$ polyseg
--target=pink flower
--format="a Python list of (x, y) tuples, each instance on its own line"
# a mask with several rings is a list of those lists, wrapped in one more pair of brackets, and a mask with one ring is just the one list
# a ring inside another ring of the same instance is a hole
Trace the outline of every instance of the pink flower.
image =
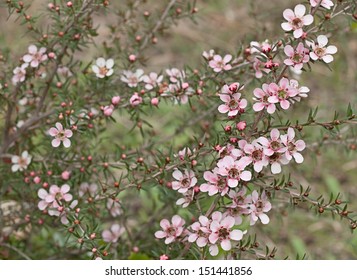
[(237, 123), (236, 127), (239, 131), (243, 131), (246, 127), (247, 125), (245, 121), (241, 121)]
[(246, 187), (242, 187), (238, 192), (233, 190), (231, 190), (228, 194), (229, 198), (232, 200), (232, 204), (229, 205), (227, 209), (226, 214), (235, 218), (235, 225), (239, 225), (241, 224), (243, 220), (242, 218), (244, 210), (243, 207), (245, 205), (244, 200), (245, 202), (246, 194), (247, 190)]
[(268, 216), (264, 213), (270, 211), (272, 207), (271, 208), (271, 203), (269, 202), (265, 192), (264, 191), (259, 199), (259, 193), (255, 190), (254, 190), (251, 195), (248, 195), (245, 200), (244, 213), (250, 215), (250, 225), (253, 225), (260, 219), (263, 224), (268, 224), (270, 220)]
[(181, 86), (178, 82), (177, 84), (169, 84), (169, 86), (165, 88), (164, 93), (160, 95), (163, 96), (172, 96), (174, 99), (175, 104), (181, 103), (179, 104), (184, 104), (188, 103), (189, 97), (189, 96), (193, 95), (194, 91), (192, 87), (189, 87), (183, 88), (183, 84), (187, 84), (188, 83), (183, 83)]
[(113, 114), (114, 110), (114, 105), (111, 104), (111, 105), (106, 106), (103, 108), (103, 112), (105, 116), (111, 116)]
[(123, 228), (118, 224), (113, 224), (110, 228), (109, 230), (104, 230), (102, 233), (102, 237), (105, 242), (112, 243), (117, 243), (120, 237), (124, 232), (124, 228)]
[(223, 104), (218, 107), (218, 111), (221, 113), (227, 113), (228, 111), (228, 116), (236, 116), (242, 109), (246, 108), (247, 104), (247, 100), (245, 99), (240, 99), (241, 95), (240, 93), (236, 93), (232, 95), (220, 94), (220, 99), (226, 104)]
[(92, 65), (92, 69), (98, 78), (103, 78), (108, 77), (112, 75), (114, 71), (113, 68), (114, 64), (114, 60), (112, 59), (105, 60), (103, 57), (101, 57), (96, 60), (96, 64), (94, 65)]
[(210, 230), (213, 232), (209, 236), (209, 242), (214, 245), (211, 245), (209, 251), (212, 256), (216, 256), (218, 253), (218, 249), (217, 242), (221, 246), (223, 250), (228, 251), (232, 248), (231, 240), (238, 241), (243, 238), (243, 232), (237, 229), (233, 229), (235, 224), (235, 220), (232, 216), (228, 216), (219, 221), (215, 220), (214, 219), (210, 225)]
[(214, 55), (212, 60), (209, 61), (209, 65), (213, 70), (215, 72), (220, 72), (224, 70), (227, 71), (232, 69), (232, 65), (228, 64), (232, 59), (232, 55), (228, 54), (226, 54), (223, 59), (220, 55)]
[(122, 209), (118, 199), (117, 198), (113, 199), (112, 198), (108, 198), (107, 201), (106, 206), (110, 213), (113, 217), (117, 217), (117, 216), (121, 215), (122, 211)]
[(58, 204), (63, 200), (67, 202), (71, 201), (73, 197), (72, 195), (68, 193), (70, 190), (70, 186), (67, 184), (65, 184), (60, 187), (59, 187), (56, 185), (52, 185), (49, 190), (49, 193), (45, 198), (46, 203), (52, 204), (52, 207), (56, 208), (63, 205)]
[(196, 185), (197, 181), (197, 179), (195, 176), (194, 171), (185, 169), (183, 174), (180, 170), (177, 169), (173, 172), (172, 176), (178, 181), (173, 181), (172, 184), (172, 188), (173, 190), (177, 190), (178, 192), (183, 193), (187, 192), (190, 188), (192, 188)]
[(225, 94), (232, 95), (236, 93), (238, 93), (238, 91), (243, 89), (245, 87), (243, 86), (239, 86), (241, 85), (237, 82), (236, 82), (234, 83), (233, 83), (229, 85), (227, 85), (227, 84), (223, 86), (221, 90), (222, 94)]
[(73, 132), (69, 129), (64, 129), (61, 123), (58, 122), (54, 125), (57, 127), (54, 127), (50, 128), (49, 132), (50, 136), (55, 137), (55, 139), (53, 139), (51, 143), (53, 147), (57, 147), (63, 142), (64, 147), (68, 148), (69, 147), (71, 146), (71, 141), (67, 138), (71, 138), (73, 136)]
[(326, 63), (329, 63), (333, 61), (333, 56), (331, 55), (337, 53), (337, 47), (332, 45), (328, 46), (327, 47), (328, 39), (325, 35), (319, 35), (317, 38), (317, 43), (306, 41), (306, 43), (312, 50), (310, 54), (311, 59), (316, 60), (322, 60)]
[(71, 173), (72, 172), (70, 172), (66, 170), (61, 173), (61, 178), (64, 180), (69, 180)]
[(135, 87), (139, 84), (138, 83), (142, 81), (142, 76), (144, 73), (145, 72), (141, 69), (137, 69), (134, 74), (132, 71), (126, 70), (123, 71), (123, 75), (121, 77), (121, 81), (122, 81), (128, 85), (130, 87)]
[(93, 183), (90, 184), (86, 182), (84, 182), (80, 184), (78, 193), (79, 195), (79, 197), (83, 197), (86, 193), (87, 194), (91, 197), (94, 198), (96, 195), (98, 188), (97, 184)]
[(270, 140), (264, 137), (259, 137), (256, 141), (262, 145), (264, 150), (263, 149), (264, 154), (268, 156), (272, 156), (275, 153), (283, 153), (285, 152), (287, 148), (283, 146), (281, 141), (280, 138), (280, 133), (278, 129), (275, 128), (271, 130), (270, 135)]
[(179, 199), (176, 201), (176, 205), (181, 205), (183, 209), (184, 208), (188, 207), (191, 202), (193, 201), (195, 192), (194, 189), (189, 189), (187, 192), (183, 193), (183, 195), (184, 197)]
[(252, 99), (257, 102), (253, 104), (253, 110), (257, 112), (258, 112), (266, 108), (268, 113), (271, 114), (275, 113), (276, 108), (275, 104), (271, 102), (269, 102), (269, 98), (272, 94), (271, 92), (268, 84), (262, 84), (262, 89), (260, 88), (256, 88), (253, 92), (254, 96), (256, 96)]
[(273, 103), (279, 103), (281, 108), (285, 110), (286, 110), (290, 107), (290, 103), (288, 100), (293, 97), (295, 97), (298, 93), (299, 92), (295, 88), (291, 87), (288, 79), (284, 78), (282, 78), (279, 83), (279, 85), (272, 83), (269, 86), (269, 91), (271, 92), (271, 96), (268, 98), (268, 102)]
[(259, 79), (263, 77), (263, 72), (267, 74), (271, 72), (271, 70), (265, 68), (265, 63), (264, 63), (256, 57), (254, 57), (253, 68), (255, 71), (255, 77)]
[(291, 87), (297, 90), (297, 95), (290, 101), (300, 101), (301, 97), (304, 98), (305, 98), (309, 95), (306, 94), (311, 91), (310, 90), (309, 88), (305, 86), (299, 87), (299, 85), (298, 81), (291, 79), (290, 82), (290, 87)]
[(207, 51), (209, 52), (205, 51), (203, 52), (202, 55), (205, 59), (209, 61), (212, 60), (215, 54), (215, 52), (212, 48), (211, 50)]
[(219, 156), (222, 158), (226, 156), (230, 156), (236, 160), (236, 159), (241, 157), (243, 154), (242, 150), (247, 141), (244, 140), (240, 140), (238, 143), (240, 149), (236, 149), (233, 145), (228, 143), (226, 146), (220, 147), (220, 149), (218, 151)]
[(286, 9), (283, 13), (283, 17), (288, 21), (281, 24), (282, 29), (286, 31), (293, 31), (294, 38), (300, 38), (303, 34), (303, 26), (306, 26), (312, 24), (314, 20), (313, 16), (309, 14), (305, 16), (306, 8), (304, 5), (300, 4), (296, 5), (293, 12), (291, 9)]
[[(200, 216), (198, 220), (199, 221), (194, 223), (190, 226), (190, 230), (188, 234), (188, 241), (192, 243), (195, 241), (198, 247), (203, 247), (207, 245), (208, 241), (208, 237), (211, 232), (209, 228), (211, 221), (205, 216)], [(216, 212), (212, 214), (212, 218), (214, 216)]]
[(267, 157), (264, 153), (263, 151), (263, 147), (255, 140), (250, 144), (246, 144), (244, 148), (244, 151), (246, 155), (249, 159), (251, 163), (253, 163), (254, 170), (257, 172), (261, 172), (262, 169), (269, 164), (269, 161)]
[(185, 73), (182, 69), (182, 71), (176, 68), (171, 68), (173, 69), (167, 69), (166, 72), (169, 77), (170, 81), (170, 82), (174, 83), (178, 83), (178, 82), (183, 80), (185, 77)]
[(16, 85), (21, 82), (25, 81), (26, 75), (26, 68), (29, 66), (27, 65), (29, 64), (25, 63), (20, 66), (22, 67), (16, 67), (13, 71), (14, 76), (12, 78), (12, 84), (15, 85)]
[(15, 155), (11, 157), (12, 166), (11, 170), (13, 171), (11, 172), (23, 171), (27, 169), (28, 165), (30, 165), (32, 158), (28, 153), (28, 151), (23, 151), (21, 155), (22, 156), (19, 156)]
[(290, 66), (294, 67), (295, 70), (300, 70), (303, 68), (303, 64), (308, 62), (309, 60), (309, 54), (308, 56), (309, 51), (307, 48), (306, 49), (301, 41), (297, 46), (295, 51), (291, 45), (286, 45), (284, 49), (285, 54), (289, 57), (288, 58), (284, 60), (284, 64)]
[(176, 240), (179, 236), (180, 237), (184, 230), (183, 226), (185, 222), (180, 216), (176, 215), (172, 217), (171, 222), (173, 223), (171, 223), (166, 219), (161, 220), (160, 225), (162, 229), (162, 230), (155, 232), (155, 237), (159, 239), (164, 238), (165, 238), (165, 244), (169, 244)]
[(154, 106), (158, 106), (158, 105), (160, 101), (157, 97), (155, 97), (151, 99), (151, 104)]
[(310, 3), (312, 7), (316, 7), (320, 2), (320, 6), (325, 7), (323, 8), (330, 9), (333, 5), (334, 7), (334, 3), (330, 0), (310, 0)]
[(118, 105), (121, 99), (121, 97), (119, 96), (114, 96), (113, 98), (112, 96), (111, 102), (114, 106)]
[(156, 87), (161, 83), (163, 79), (163, 75), (158, 76), (158, 74), (154, 72), (152, 72), (148, 75), (144, 75), (142, 78), (142, 80), (145, 84), (146, 82), (145, 87), (147, 90), (151, 90), (155, 87)]
[(140, 97), (136, 91), (131, 97), (129, 101), (130, 103), (133, 107), (137, 106), (143, 102), (143, 100), (141, 96)]
[(170, 258), (165, 254), (164, 254), (160, 256), (160, 260), (167, 260)]
[(221, 196), (224, 196), (229, 190), (227, 179), (227, 178), (217, 174), (218, 170), (216, 167), (213, 171), (213, 172), (209, 171), (205, 171), (203, 176), (207, 183), (205, 183), (201, 184), (200, 189), (203, 192), (208, 192), (208, 195), (211, 196), (216, 195), (214, 194), (220, 193)]
[(46, 52), (46, 48), (42, 47), (39, 51), (35, 45), (30, 45), (28, 48), (28, 54), (27, 54), (23, 56), (23, 60), (25, 63), (29, 63), (31, 67), (36, 68), (38, 67), (40, 63), (47, 60), (48, 58), (47, 54), (45, 54)]
[(299, 152), (305, 149), (306, 146), (304, 141), (303, 140), (299, 140), (295, 141), (294, 139), (295, 137), (295, 133), (293, 128), (289, 127), (288, 129), (288, 133), (285, 135), (281, 135), (281, 140), (283, 144), (287, 147), (287, 149), (285, 153), (285, 157), (290, 161), (293, 157), (297, 163), (302, 163), (304, 159), (302, 155)]
[(249, 171), (244, 171), (245, 167), (249, 164), (249, 159), (246, 157), (241, 158), (240, 160), (236, 161), (231, 157), (230, 156), (226, 156), (217, 163), (218, 168), (219, 168), (217, 173), (220, 175), (229, 177), (228, 178), (228, 186), (232, 188), (236, 187), (238, 184), (240, 180), (246, 181), (250, 181), (252, 176), (251, 172)]

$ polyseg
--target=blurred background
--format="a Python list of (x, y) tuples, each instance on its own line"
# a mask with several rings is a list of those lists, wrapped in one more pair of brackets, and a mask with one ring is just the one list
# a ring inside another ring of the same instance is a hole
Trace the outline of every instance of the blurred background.
[[(187, 19), (180, 21), (166, 32), (164, 37), (159, 37), (157, 45), (152, 45), (146, 52), (147, 59), (145, 70), (156, 71), (172, 67), (180, 68), (187, 65), (193, 68), (200, 67), (204, 62), (201, 55), (204, 50), (214, 49), (221, 54), (230, 53), (234, 54), (241, 45), (248, 47), (250, 41), (263, 41), (268, 38), (276, 39), (283, 36), (283, 31), (280, 26), (283, 9), (291, 8), (302, 1), (228, 0), (199, 0), (197, 4), (198, 12), (196, 16), (197, 24)], [(302, 204), (293, 208), (282, 201), (276, 201), (274, 209), (270, 212), (271, 222), (268, 226), (260, 225), (252, 228), (260, 237), (260, 242), (279, 249), (276, 254), (277, 259), (301, 257), (305, 254), (307, 259), (357, 259), (357, 231), (351, 233), (348, 223), (327, 213), (319, 214)], [(301, 165), (292, 165), (284, 170), (285, 174), (291, 173), (295, 183), (312, 187), (311, 196), (316, 197), (323, 193), (328, 198), (330, 193), (342, 193), (342, 199), (350, 202), (350, 211), (357, 212), (357, 184), (356, 129), (350, 126), (344, 126), (338, 131), (328, 131), (319, 127), (304, 128), (304, 139), (309, 148), (304, 152), (305, 162)], [(291, 119), (306, 120), (308, 110), (319, 107), (317, 118), (320, 121), (333, 121), (335, 110), (344, 116), (348, 103), (357, 111), (357, 22), (344, 16), (335, 20), (334, 32), (328, 34), (331, 38), (329, 44), (337, 45), (338, 53), (334, 56), (335, 60), (331, 65), (332, 71), (322, 65), (313, 65), (313, 73), (303, 73), (299, 79), (300, 84), (310, 88), (309, 97), (287, 113)], [(18, 58), (24, 52), (31, 41), (31, 37), (25, 35), (27, 27), (14, 23), (15, 16), (7, 22), (7, 11), (0, 9), (0, 48), (8, 48), (14, 58)], [(172, 133), (176, 125), (182, 124), (180, 117), (181, 108), (175, 109), (163, 106), (160, 111), (166, 118), (164, 123), (160, 123), (160, 117), (151, 117), (155, 127), (162, 128), (163, 133)], [(110, 31), (105, 24), (111, 21), (115, 23), (114, 19), (99, 15), (93, 21), (100, 26), (98, 32), (101, 36), (94, 38), (99, 46)], [(34, 0), (30, 12), (45, 9), (48, 1)], [(153, 10), (158, 6), (163, 6), (165, 1), (156, 1), (148, 0), (142, 9)], [(108, 136), (124, 137), (123, 126), (119, 124)], [(177, 149), (190, 135), (190, 128), (176, 140)], [(93, 48), (83, 54), (83, 59), (90, 59), (97, 54), (97, 50)], [(318, 144), (323, 137), (328, 138), (322, 148)], [(119, 5), (116, 1), (111, 1), (114, 6)], [(136, 136), (127, 142), (135, 142)], [(253, 91), (251, 86), (246, 92)], [(257, 81), (254, 86), (259, 86)]]

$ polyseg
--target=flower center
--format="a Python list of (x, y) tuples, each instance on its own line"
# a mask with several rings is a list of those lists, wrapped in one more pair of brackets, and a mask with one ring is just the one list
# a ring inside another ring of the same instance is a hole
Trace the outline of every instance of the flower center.
[(239, 178), (240, 172), (237, 170), (239, 169), (233, 168), (229, 170), (228, 173), (229, 177), (232, 178)]
[(27, 166), (27, 162), (25, 158), (20, 157), (18, 163), (20, 166)]
[(264, 205), (262, 201), (260, 200), (258, 200), (255, 205), (256, 207), (257, 212), (262, 212), (263, 210)]
[(173, 227), (169, 227), (166, 231), (168, 235), (174, 236), (176, 232), (176, 229)]
[(287, 96), (287, 92), (284, 90), (282, 89), (278, 91), (278, 97), (281, 99), (285, 99)]
[(303, 27), (303, 23), (301, 19), (299, 18), (294, 18), (292, 21), (292, 25), (293, 25), (295, 29), (299, 29), (299, 28)]
[(295, 52), (292, 58), (292, 60), (296, 63), (302, 62), (301, 61), (303, 57), (301, 54)]
[(226, 183), (226, 179), (222, 177), (221, 176), (217, 182), (217, 186), (220, 191), (224, 190), (225, 189), (227, 185)]
[(276, 150), (280, 148), (280, 143), (277, 141), (272, 141), (270, 145), (273, 150)]
[(290, 151), (294, 151), (295, 149), (295, 144), (291, 142), (288, 144), (288, 150)]
[(258, 161), (262, 159), (262, 152), (259, 150), (255, 150), (254, 152), (253, 150), (252, 157), (255, 161)]
[(228, 229), (221, 227), (218, 232), (220, 238), (224, 239), (228, 239), (226, 238), (229, 237), (229, 233), (230, 233)]
[(319, 57), (321, 57), (325, 55), (325, 49), (323, 48), (316, 48), (314, 52), (315, 52), (315, 54)]
[(229, 107), (232, 109), (236, 109), (237, 108), (239, 104), (238, 103), (235, 99), (233, 99), (229, 101)]
[(188, 188), (190, 186), (190, 182), (189, 178), (184, 178), (181, 182), (182, 186), (186, 188)]
[(100, 74), (105, 76), (109, 70), (105, 67), (101, 67), (100, 66), (99, 71)]

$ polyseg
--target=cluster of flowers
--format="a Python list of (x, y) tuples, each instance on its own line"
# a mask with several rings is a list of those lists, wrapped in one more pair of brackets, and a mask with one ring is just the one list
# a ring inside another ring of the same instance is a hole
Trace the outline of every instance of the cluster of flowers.
[[(21, 82), (24, 82), (26, 78), (26, 70), (29, 66), (33, 68), (38, 68), (41, 62), (43, 62), (47, 60), (48, 59), (48, 55), (46, 53), (46, 48), (42, 47), (38, 50), (37, 46), (31, 44), (28, 48), (28, 53), (23, 56), (22, 59), (24, 63), (20, 66), (15, 68), (13, 71), (14, 76), (12, 77), (12, 81), (13, 85), (16, 85)], [(51, 56), (54, 56), (53, 52)]]
[(155, 233), (155, 238), (165, 238), (165, 244), (169, 244), (175, 241), (195, 243), (201, 248), (208, 246), (208, 250), (213, 257), (219, 254), (219, 246), (225, 251), (229, 251), (236, 242), (242, 239), (246, 232), (237, 228), (242, 222), (242, 215), (249, 216), (250, 221), (250, 225), (253, 225), (260, 219), (263, 224), (269, 223), (269, 218), (265, 213), (271, 210), (271, 204), (264, 192), (259, 196), (258, 192), (254, 190), (251, 194), (246, 195), (247, 191), (244, 187), (238, 192), (231, 190), (228, 195), (232, 202), (224, 213), (217, 211), (213, 212), (209, 219), (207, 216), (201, 215), (198, 220), (186, 228), (184, 228), (185, 221), (179, 215), (172, 216), (171, 223), (166, 219), (161, 220), (160, 225), (162, 229)]

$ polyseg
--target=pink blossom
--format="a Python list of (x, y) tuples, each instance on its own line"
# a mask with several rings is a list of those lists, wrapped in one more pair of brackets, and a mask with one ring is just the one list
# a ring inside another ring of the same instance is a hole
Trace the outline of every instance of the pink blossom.
[(245, 208), (244, 213), (250, 215), (250, 225), (253, 225), (260, 219), (263, 224), (268, 224), (270, 220), (268, 216), (265, 213), (270, 211), (272, 207), (271, 208), (271, 203), (269, 202), (265, 192), (263, 192), (260, 198), (258, 193), (255, 189), (250, 196), (249, 194), (245, 199), (245, 203), (246, 205), (242, 207)]
[(25, 63), (29, 63), (31, 67), (36, 68), (38, 67), (40, 63), (47, 60), (48, 58), (47, 54), (46, 53), (46, 48), (42, 47), (38, 51), (37, 46), (34, 45), (30, 45), (28, 48), (28, 54), (27, 54), (23, 56), (23, 60)]
[(209, 61), (212, 60), (215, 54), (215, 52), (212, 48), (211, 50), (207, 51), (209, 52), (205, 51), (203, 52), (202, 55), (205, 59)]
[(61, 178), (64, 180), (69, 180), (71, 173), (72, 172), (70, 172), (66, 170), (61, 173)]
[(145, 72), (141, 69), (137, 69), (134, 74), (132, 71), (126, 70), (123, 71), (123, 75), (121, 77), (121, 81), (122, 81), (128, 85), (130, 87), (135, 87), (139, 84), (138, 83), (142, 81), (142, 76), (144, 73)]
[(332, 45), (328, 46), (327, 47), (328, 42), (328, 38), (324, 35), (319, 35), (317, 38), (317, 43), (306, 41), (306, 43), (312, 50), (310, 54), (311, 59), (316, 60), (322, 60), (326, 63), (329, 63), (333, 61), (333, 56), (331, 55), (337, 53), (337, 47)]
[(243, 220), (242, 218), (244, 210), (243, 207), (246, 204), (244, 203), (246, 196), (247, 188), (243, 186), (239, 191), (235, 191), (231, 189), (228, 194), (228, 195), (232, 202), (232, 204), (228, 205), (227, 212), (226, 210), (227, 215), (231, 216), (235, 218), (235, 225), (239, 225), (241, 224)]
[(273, 50), (274, 52), (276, 49), (276, 47), (273, 48), (272, 44), (267, 40), (266, 40), (263, 42), (251, 41), (250, 44), (250, 51), (252, 54), (258, 52), (259, 53), (263, 52), (263, 56), (267, 57), (264, 55), (267, 53), (268, 53)]
[(218, 111), (221, 113), (227, 113), (228, 111), (228, 116), (236, 116), (242, 109), (246, 108), (247, 104), (247, 100), (242, 98), (240, 93), (236, 93), (232, 95), (220, 94), (220, 99), (226, 104), (223, 104), (218, 107)]
[(58, 185), (53, 185), (50, 187), (48, 195), (45, 198), (46, 203), (52, 204), (53, 205), (51, 206), (56, 208), (62, 205), (58, 204), (63, 200), (67, 202), (71, 201), (73, 197), (72, 195), (68, 193), (70, 190), (70, 186), (67, 184), (65, 184), (60, 187), (56, 186)]
[(209, 242), (214, 245), (209, 247), (209, 251), (212, 256), (215, 256), (219, 253), (217, 243), (221, 246), (223, 250), (228, 251), (232, 248), (231, 240), (238, 241), (243, 238), (243, 232), (237, 229), (233, 229), (235, 223), (235, 219), (230, 216), (226, 216), (221, 221), (213, 220), (210, 226), (211, 233), (209, 236)]
[(227, 85), (227, 84), (222, 87), (221, 92), (223, 94), (234, 95), (232, 94), (238, 93), (238, 91), (243, 89), (244, 87), (245, 86), (241, 86), (240, 83), (236, 82), (234, 83), (233, 83), (229, 85)]
[(263, 72), (267, 74), (271, 72), (271, 70), (265, 68), (265, 63), (264, 63), (256, 57), (254, 57), (253, 66), (254, 71), (255, 69), (255, 77), (259, 79), (263, 77)]
[(173, 190), (177, 190), (178, 192), (183, 193), (187, 192), (190, 188), (192, 188), (196, 185), (197, 181), (197, 179), (195, 176), (194, 171), (185, 169), (183, 173), (179, 170), (177, 169), (173, 172), (172, 176), (178, 181), (173, 181), (172, 184), (172, 188)]
[(293, 31), (294, 38), (300, 38), (303, 34), (303, 26), (306, 26), (312, 24), (314, 20), (313, 16), (309, 14), (305, 15), (306, 11), (306, 7), (301, 4), (299, 4), (295, 6), (294, 10), (293, 12), (291, 9), (287, 9), (283, 11), (283, 17), (288, 21), (281, 24), (282, 29), (286, 31)]
[(30, 165), (32, 158), (33, 157), (29, 155), (28, 151), (23, 151), (21, 155), (22, 156), (19, 156), (15, 155), (11, 157), (12, 166), (11, 170), (13, 171), (11, 172), (23, 171), (27, 169), (28, 165)]
[(78, 193), (80, 198), (81, 197), (82, 197), (86, 194), (93, 198), (95, 197), (98, 189), (98, 185), (94, 183), (88, 184), (90, 183), (84, 182), (80, 184)]
[(105, 60), (103, 57), (101, 57), (96, 60), (96, 64), (92, 65), (92, 69), (98, 78), (103, 78), (108, 77), (112, 75), (114, 71), (113, 68), (114, 64), (114, 60), (112, 59)]
[(285, 54), (289, 57), (288, 58), (284, 60), (284, 64), (290, 66), (294, 67), (295, 70), (300, 70), (303, 68), (303, 64), (308, 62), (309, 60), (309, 54), (308, 56), (309, 51), (307, 48), (306, 49), (301, 41), (297, 46), (295, 51), (291, 45), (286, 45), (284, 49)]
[(160, 225), (162, 229), (162, 230), (155, 232), (155, 237), (159, 239), (164, 238), (165, 238), (165, 244), (169, 244), (171, 243), (180, 237), (184, 230), (183, 226), (185, 222), (180, 216), (176, 215), (172, 217), (171, 222), (171, 223), (166, 219), (161, 220)]
[(114, 105), (110, 104), (112, 105), (105, 106), (103, 109), (103, 112), (105, 116), (111, 116), (113, 114), (115, 107), (114, 109)]
[(195, 152), (195, 148), (192, 153), (191, 149), (188, 147), (186, 147), (184, 148), (183, 149), (179, 151), (177, 155), (176, 154), (173, 156), (177, 157), (178, 156), (180, 160), (184, 161), (183, 160), (185, 159), (186, 156), (188, 158), (193, 155), (193, 152)]
[(121, 99), (121, 97), (119, 96), (114, 96), (113, 98), (112, 96), (111, 102), (114, 106), (118, 105)]
[(220, 147), (220, 149), (218, 151), (219, 156), (222, 158), (226, 156), (230, 156), (236, 160), (236, 159), (241, 157), (243, 154), (242, 150), (246, 142), (245, 140), (241, 140), (237, 143), (239, 143), (239, 148), (241, 149), (237, 149), (234, 145), (228, 143), (226, 146)]
[(281, 141), (280, 138), (280, 133), (278, 129), (275, 128), (271, 130), (270, 135), (270, 140), (264, 137), (259, 137), (256, 141), (262, 145), (264, 150), (263, 149), (264, 154), (268, 156), (272, 156), (275, 153), (283, 153), (285, 152), (287, 148), (283, 146)]
[(281, 108), (285, 110), (286, 110), (290, 107), (290, 103), (288, 100), (293, 97), (295, 97), (298, 93), (298, 91), (294, 88), (290, 86), (290, 83), (288, 79), (284, 78), (282, 78), (279, 83), (279, 85), (278, 85), (274, 83), (269, 84), (269, 90), (271, 94), (272, 95), (268, 98), (268, 102), (273, 103), (279, 103)]
[(12, 84), (15, 85), (16, 85), (21, 82), (24, 82), (26, 77), (26, 68), (29, 66), (27, 65), (29, 64), (25, 63), (20, 66), (22, 67), (16, 67), (13, 71), (14, 76), (12, 78)]
[(333, 5), (334, 7), (334, 3), (330, 0), (310, 0), (310, 3), (312, 7), (316, 7), (320, 2), (320, 6), (325, 7), (323, 8), (330, 9)]
[(152, 72), (148, 75), (144, 75), (142, 78), (142, 80), (145, 84), (145, 87), (147, 90), (151, 90), (156, 87), (161, 83), (163, 79), (163, 75), (158, 76), (158, 74), (154, 72)]
[(158, 106), (159, 102), (159, 99), (156, 97), (155, 97), (151, 99), (151, 104), (154, 106)]
[(176, 83), (178, 84), (169, 84), (169, 86), (165, 88), (165, 90), (163, 94), (160, 95), (163, 96), (171, 96), (174, 98), (175, 104), (181, 103), (179, 104), (184, 104), (188, 103), (188, 97), (192, 95), (193, 95), (194, 91), (192, 87), (183, 88), (180, 84)]
[(67, 138), (71, 138), (73, 136), (73, 132), (69, 129), (64, 129), (61, 123), (58, 122), (54, 125), (57, 127), (54, 127), (50, 128), (49, 132), (50, 136), (55, 137), (55, 139), (53, 139), (51, 143), (53, 147), (57, 147), (63, 142), (64, 147), (68, 148), (69, 147), (71, 146), (71, 141)]
[(237, 123), (236, 127), (239, 131), (243, 131), (246, 127), (247, 125), (245, 121), (241, 121)]
[(285, 135), (281, 135), (281, 140), (284, 145), (287, 149), (285, 153), (285, 157), (290, 161), (293, 157), (297, 163), (302, 163), (304, 159), (302, 155), (299, 152), (305, 149), (306, 146), (304, 141), (303, 140), (299, 140), (295, 141), (294, 139), (295, 137), (295, 133), (293, 128), (289, 127), (288, 129), (288, 133)]
[(160, 260), (169, 260), (169, 257), (165, 254), (164, 254), (160, 256)]
[(124, 228), (123, 228), (118, 224), (115, 224), (111, 225), (110, 229), (104, 230), (102, 233), (102, 237), (105, 242), (112, 243), (117, 243), (120, 237), (124, 232)]
[(272, 94), (271, 92), (268, 84), (264, 84), (263, 83), (262, 88), (263, 89), (259, 88), (254, 89), (253, 93), (255, 97), (252, 99), (257, 102), (253, 104), (253, 110), (257, 112), (262, 110), (266, 108), (268, 113), (271, 114), (275, 113), (276, 108), (275, 104), (271, 102), (269, 102), (269, 98)]
[(171, 68), (173, 69), (167, 69), (166, 72), (169, 77), (170, 81), (170, 82), (174, 83), (178, 83), (178, 82), (183, 80), (185, 77), (185, 72), (176, 68)]
[(122, 211), (122, 209), (118, 199), (117, 198), (113, 199), (112, 198), (108, 198), (107, 201), (106, 206), (110, 213), (113, 217), (117, 217), (117, 216), (121, 215)]
[(189, 189), (187, 192), (183, 193), (183, 195), (184, 197), (179, 199), (176, 201), (176, 205), (181, 205), (183, 209), (184, 208), (188, 207), (191, 202), (193, 201), (195, 192), (194, 189)]
[(130, 103), (133, 107), (137, 106), (143, 102), (143, 100), (141, 96), (139, 96), (139, 95), (136, 91), (131, 97), (129, 101)]
[(297, 80), (290, 79), (290, 87), (291, 87), (297, 90), (297, 95), (292, 99), (290, 101), (292, 104), (294, 101), (298, 101), (298, 102), (302, 99), (300, 98), (305, 98), (309, 95), (306, 94), (311, 91), (310, 90), (309, 88), (305, 86), (299, 87), (299, 84)]
[(259, 142), (255, 140), (251, 143), (253, 144), (248, 144), (244, 146), (244, 151), (246, 155), (249, 159), (251, 163), (253, 163), (254, 170), (257, 172), (261, 172), (262, 169), (269, 164), (269, 161), (267, 157), (264, 153), (263, 150), (263, 146), (262, 146), (258, 143)]
[(249, 163), (249, 159), (246, 157), (241, 158), (240, 160), (236, 161), (232, 157), (228, 156), (226, 156), (217, 163), (218, 168), (219, 168), (217, 173), (220, 175), (229, 177), (228, 178), (228, 186), (232, 188), (236, 187), (238, 184), (240, 180), (246, 181), (250, 181), (252, 176), (251, 172), (249, 171), (244, 170), (245, 168)]
[(213, 172), (209, 171), (205, 171), (203, 176), (207, 183), (204, 183), (200, 185), (200, 190), (203, 192), (208, 192), (208, 195), (211, 196), (216, 195), (214, 194), (220, 193), (221, 196), (224, 196), (229, 190), (228, 181), (227, 183), (227, 178), (218, 174), (217, 175), (218, 170), (216, 167), (213, 171)]
[(232, 55), (228, 54), (226, 54), (223, 59), (220, 55), (214, 55), (212, 60), (209, 61), (209, 65), (213, 70), (215, 72), (220, 72), (224, 70), (227, 71), (232, 69), (232, 68), (231, 64), (227, 64), (232, 60)]

